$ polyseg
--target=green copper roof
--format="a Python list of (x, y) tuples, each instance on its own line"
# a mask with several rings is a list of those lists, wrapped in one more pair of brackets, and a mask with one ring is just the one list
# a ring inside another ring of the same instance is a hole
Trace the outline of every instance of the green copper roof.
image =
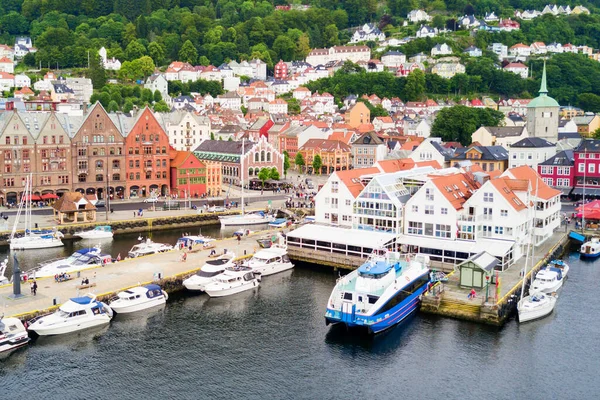
[(555, 107), (559, 107), (558, 102), (554, 99), (548, 96), (546, 72), (546, 65), (544, 61), (542, 79), (541, 84), (539, 92), (539, 96), (534, 99), (528, 104), (527, 108), (538, 108)]

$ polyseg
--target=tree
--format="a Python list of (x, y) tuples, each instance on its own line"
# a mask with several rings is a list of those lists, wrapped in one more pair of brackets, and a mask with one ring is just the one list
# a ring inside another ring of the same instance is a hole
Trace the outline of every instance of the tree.
[(271, 170), (268, 168), (262, 167), (264, 168), (261, 168), (258, 175), (258, 179), (262, 182), (262, 186), (264, 189), (264, 184), (266, 180), (270, 179)]
[(215, 140), (215, 137), (214, 132), (211, 132), (210, 135), (210, 140)]
[(153, 93), (150, 89), (144, 88), (141, 92), (141, 98), (142, 102), (151, 103), (153, 102)]
[(155, 103), (153, 108), (155, 112), (161, 112), (168, 113), (170, 110), (169, 106), (168, 106), (164, 100), (161, 100)]
[(115, 112), (119, 111), (119, 106), (116, 101), (112, 100), (111, 100), (108, 105), (107, 111), (110, 112)]
[(592, 137), (596, 139), (600, 139), (600, 128), (596, 129), (592, 134)]
[(128, 113), (132, 111), (134, 106), (133, 100), (129, 98), (125, 100), (123, 107), (123, 111), (124, 113)]
[(144, 45), (138, 41), (136, 40), (130, 42), (127, 46), (125, 50), (126, 58), (130, 61), (140, 58), (146, 55), (146, 49)]
[(321, 169), (322, 165), (322, 160), (319, 154), (318, 154), (314, 156), (313, 163), (312, 162), (313, 172), (316, 174), (320, 174)]
[(289, 153), (286, 151), (283, 152), (284, 158), (283, 167), (284, 171), (284, 175), (287, 179), (287, 172), (290, 167)]
[(153, 94), (153, 98), (154, 102), (160, 102), (162, 100), (162, 96), (159, 90), (157, 90), (159, 89), (155, 90)]
[(156, 65), (160, 65), (163, 63), (165, 56), (166, 50), (165, 52), (165, 48), (162, 44), (152, 41), (148, 46), (148, 54), (153, 60)]
[(339, 32), (337, 27), (335, 24), (331, 24), (326, 26), (323, 34), (324, 38), (325, 44), (328, 47), (339, 45)]
[(296, 167), (300, 167), (300, 171), (302, 172), (305, 165), (305, 160), (302, 154), (303, 153), (298, 152), (295, 157), (295, 163)]
[(273, 180), (279, 180), (280, 178), (280, 174), (276, 167), (272, 167), (270, 170), (269, 174), (269, 178)]
[(286, 35), (279, 35), (274, 41), (272, 46), (273, 50), (277, 53), (278, 58), (287, 61), (291, 61), (294, 57), (295, 52), (296, 48), (296, 44)]
[(198, 58), (198, 52), (197, 50), (190, 40), (186, 40), (178, 54), (181, 62), (187, 62), (191, 64), (195, 64)]
[(288, 114), (295, 115), (296, 115), (300, 114), (301, 110), (300, 103), (297, 98), (292, 98), (288, 99), (285, 100), (288, 104)]
[(437, 115), (431, 130), (431, 135), (437, 137), (441, 137), (443, 141), (457, 141), (466, 146), (472, 142), (472, 135), (480, 126), (497, 126), (502, 122), (504, 117), (503, 113), (498, 111), (487, 108), (479, 109), (460, 105), (440, 110)]
[(426, 83), (425, 74), (420, 69), (416, 69), (407, 76), (406, 81), (404, 88), (405, 97), (407, 100), (414, 101), (421, 99), (425, 92), (426, 87)]
[(90, 56), (89, 68), (87, 71), (87, 77), (91, 79), (92, 83), (94, 89), (98, 89), (102, 87), (106, 84), (106, 73), (103, 66), (99, 55), (95, 54)]

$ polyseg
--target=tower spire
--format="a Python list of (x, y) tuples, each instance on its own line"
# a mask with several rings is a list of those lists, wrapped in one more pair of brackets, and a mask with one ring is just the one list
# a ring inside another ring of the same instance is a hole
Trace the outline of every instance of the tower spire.
[(544, 59), (543, 71), (541, 83), (541, 86), (539, 92), (540, 95), (547, 95), (548, 92), (547, 87), (546, 68), (546, 63)]

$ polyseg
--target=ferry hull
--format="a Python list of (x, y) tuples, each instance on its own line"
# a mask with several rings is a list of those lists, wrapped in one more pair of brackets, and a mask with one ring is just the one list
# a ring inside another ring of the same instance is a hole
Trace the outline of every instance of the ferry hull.
[(585, 259), (595, 259), (599, 257), (600, 257), (600, 252), (596, 253), (582, 253), (584, 252), (580, 253), (580, 258)]

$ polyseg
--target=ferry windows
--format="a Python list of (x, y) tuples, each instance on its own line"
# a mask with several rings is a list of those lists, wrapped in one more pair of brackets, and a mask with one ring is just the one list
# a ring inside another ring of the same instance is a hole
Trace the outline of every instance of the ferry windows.
[(344, 295), (344, 300), (347, 300), (352, 301), (353, 297), (352, 293), (350, 292), (345, 292)]

